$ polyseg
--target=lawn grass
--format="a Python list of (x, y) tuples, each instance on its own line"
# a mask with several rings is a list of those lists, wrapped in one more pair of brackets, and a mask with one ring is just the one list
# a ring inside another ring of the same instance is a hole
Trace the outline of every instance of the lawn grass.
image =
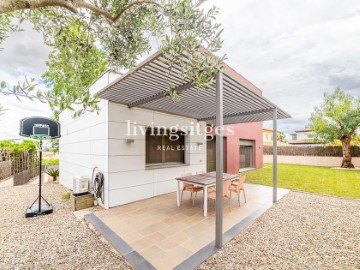
[[(320, 194), (351, 198), (356, 198), (360, 199), (360, 171), (337, 170), (326, 167), (296, 165), (284, 164), (278, 164), (278, 187)], [(272, 186), (272, 164), (264, 164), (263, 168), (254, 171), (246, 172), (246, 181), (249, 183)]]

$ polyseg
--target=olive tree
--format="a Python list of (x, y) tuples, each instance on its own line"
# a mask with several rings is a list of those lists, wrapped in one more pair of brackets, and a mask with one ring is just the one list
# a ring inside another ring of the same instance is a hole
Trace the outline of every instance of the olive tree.
[(350, 144), (352, 140), (356, 138), (358, 132), (360, 127), (360, 98), (348, 94), (339, 88), (336, 88), (333, 94), (324, 94), (324, 100), (320, 105), (315, 107), (310, 119), (310, 126), (314, 133), (315, 138), (332, 143), (337, 140), (340, 140), (342, 144), (343, 156), (341, 167), (344, 168), (355, 168), (351, 161), (352, 159), (350, 149)]
[[(49, 103), (56, 116), (65, 109), (75, 110), (74, 104), (80, 104), (81, 108), (74, 111), (75, 117), (86, 111), (98, 111), (98, 98), (89, 94), (88, 87), (94, 80), (106, 70), (117, 72), (121, 70), (133, 68), (141, 56), (153, 49), (150, 40), (157, 39), (161, 51), (171, 62), (180, 64), (184, 79), (203, 89), (208, 88), (214, 81), (214, 75), (223, 68), (224, 56), (215, 56), (222, 44), (221, 35), (222, 30), (220, 25), (215, 21), (218, 11), (216, 7), (204, 8), (203, 4), (205, 0), (64, 0), (0, 0), (0, 45), (10, 33), (20, 29), (22, 21), (26, 20), (32, 23), (35, 30), (43, 34), (44, 43), (52, 48), (47, 64), (48, 69), (43, 75), (43, 79), (48, 87), (48, 91), (38, 90), (34, 80), (29, 80), (14, 86), (9, 86), (2, 83), (0, 89), (0, 93), (13, 94), (31, 99), (35, 98)], [(178, 98), (174, 88), (169, 83), (168, 92), (169, 96), (174, 99)], [(185, 63), (178, 63), (181, 55), (187, 55), (189, 60)]]

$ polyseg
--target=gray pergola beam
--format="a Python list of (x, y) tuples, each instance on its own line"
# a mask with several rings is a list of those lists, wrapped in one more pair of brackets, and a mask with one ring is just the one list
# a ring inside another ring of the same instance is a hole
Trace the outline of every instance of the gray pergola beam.
[(216, 124), (217, 129), (216, 136), (216, 210), (215, 239), (215, 244), (216, 248), (222, 248), (223, 244), (223, 157), (223, 130), (222, 132), (223, 124), (223, 73), (219, 72), (216, 77), (216, 109), (217, 107)]
[[(257, 114), (265, 113), (273, 111), (273, 108), (270, 109), (258, 110), (243, 112), (233, 114), (225, 115), (222, 117), (226, 118), (242, 116), (247, 116)], [(216, 119), (216, 115), (215, 117), (210, 117), (198, 119), (196, 120), (200, 121), (205, 121), (212, 120)]]
[[(163, 91), (161, 92), (160, 92), (151, 96), (146, 97), (138, 100), (134, 102), (128, 104), (129, 109), (130, 108), (143, 105), (152, 101), (160, 99), (166, 96), (167, 92), (168, 91)], [(174, 91), (180, 92), (179, 93), (188, 89), (192, 87), (193, 86), (192, 82), (189, 82), (182, 85), (176, 87), (175, 86)]]
[(277, 201), (277, 108), (276, 106), (273, 110), (273, 203), (276, 203)]

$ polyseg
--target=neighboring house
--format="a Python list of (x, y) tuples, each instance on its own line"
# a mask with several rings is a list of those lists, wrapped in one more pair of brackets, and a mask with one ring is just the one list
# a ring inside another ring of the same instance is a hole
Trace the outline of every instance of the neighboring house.
[[(270, 129), (263, 128), (262, 131), (263, 141), (263, 145), (266, 146), (272, 146), (273, 144), (273, 131), (274, 130)], [(277, 140), (277, 145), (280, 146), (289, 146), (289, 144), (284, 142), (278, 141)]]
[(273, 130), (271, 129), (267, 129), (263, 128), (262, 130), (263, 138), (263, 145), (269, 145), (273, 143)]
[(291, 134), (291, 139), (288, 143), (291, 145), (298, 146), (317, 146), (324, 145), (316, 141), (311, 137), (313, 133), (313, 132), (310, 128), (306, 127), (304, 129), (298, 130)]
[[(177, 186), (174, 178), (188, 172), (194, 173), (215, 170), (215, 140), (206, 140), (210, 134), (206, 133), (207, 122), (149, 109), (129, 106), (100, 98), (99, 106), (101, 109), (99, 114), (88, 112), (76, 119), (71, 118), (72, 112), (66, 111), (60, 115), (60, 121), (62, 125), (62, 136), (60, 140), (60, 183), (71, 189), (74, 177), (82, 176), (91, 177), (94, 171), (100, 170), (104, 173), (105, 181), (105, 200), (103, 206), (107, 208), (175, 191)], [(224, 134), (224, 171), (230, 173), (237, 173), (242, 168), (257, 168), (262, 167), (262, 122), (252, 122), (251, 116), (243, 116), (251, 122), (225, 126), (233, 128), (233, 136), (227, 129)], [(157, 132), (156, 127), (153, 131), (149, 125), (169, 129), (175, 125), (199, 128), (200, 132), (194, 136), (182, 135), (181, 131), (173, 132), (174, 137), (178, 135), (180, 139), (174, 142), (170, 140), (168, 135), (160, 136), (151, 136), (152, 132)], [(90, 92), (95, 93), (120, 85), (123, 79), (106, 73), (90, 86)], [(228, 66), (225, 71), (248, 89), (261, 96), (262, 91)], [(184, 149), (181, 151), (174, 151), (170, 149)], [(143, 87), (152, 87), (150, 83)], [(179, 106), (175, 102), (173, 106)]]

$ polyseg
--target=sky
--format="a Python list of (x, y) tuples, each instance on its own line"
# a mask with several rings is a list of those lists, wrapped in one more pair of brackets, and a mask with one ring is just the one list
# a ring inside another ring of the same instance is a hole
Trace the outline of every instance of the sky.
[[(321, 102), (324, 92), (331, 92), (338, 86), (353, 95), (360, 96), (360, 0), (301, 0), (274, 0), (270, 1), (256, 0), (209, 0), (207, 5), (216, 5), (220, 11), (218, 18), (224, 29), (223, 36), (224, 41), (222, 52), (227, 55), (227, 63), (262, 90), (264, 96), (292, 115), (291, 119), (279, 121), (278, 128), (288, 134), (307, 125), (312, 109)], [(4, 80), (10, 85), (15, 83), (25, 75), (39, 78), (46, 69), (45, 62), (50, 51), (43, 43), (42, 36), (31, 29), (31, 25), (25, 23), (23, 32), (13, 34), (2, 46), (4, 50), (0, 52), (0, 81)], [(28, 116), (50, 116), (51, 112), (46, 104), (24, 100), (20, 103), (16, 98), (0, 96), (0, 103), (9, 110), (0, 119), (0, 139), (17, 137), (19, 119)], [(271, 122), (264, 122), (264, 127), (271, 128)]]

